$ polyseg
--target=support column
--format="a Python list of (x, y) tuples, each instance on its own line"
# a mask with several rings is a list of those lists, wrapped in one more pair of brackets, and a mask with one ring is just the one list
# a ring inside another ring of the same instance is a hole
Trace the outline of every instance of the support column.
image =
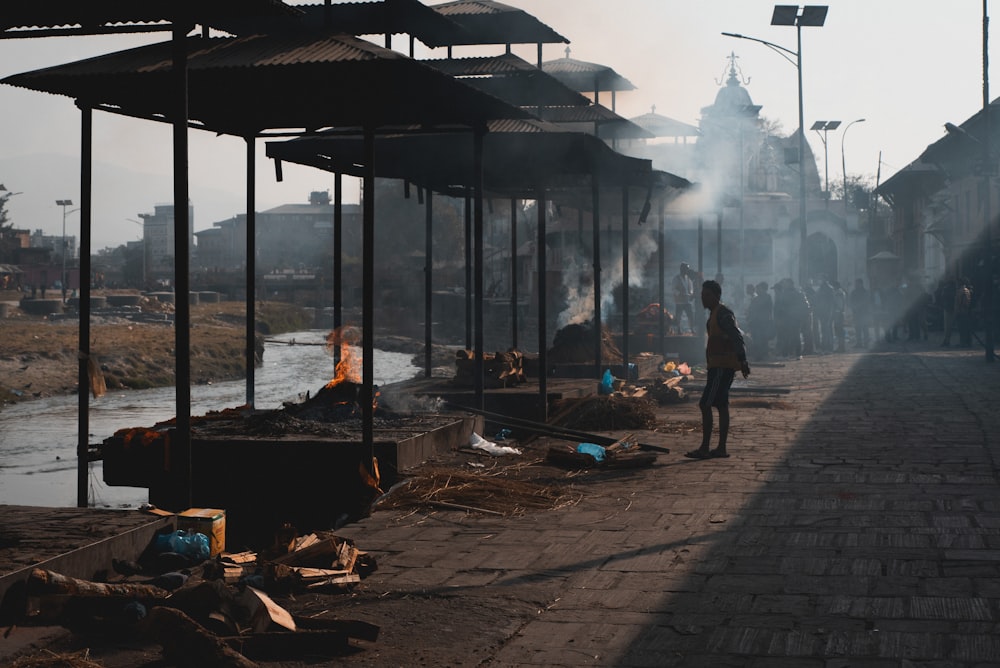
[(474, 221), (474, 255), (475, 277), (474, 283), (475, 299), (474, 317), (475, 385), (475, 393), (476, 407), (481, 410), (485, 409), (484, 378), (485, 371), (484, 354), (484, 219), (484, 201), (483, 147), (485, 131), (485, 127), (477, 127), (473, 135)]
[(433, 257), (433, 193), (428, 188), (425, 200), (425, 367), (424, 374), (426, 378), (430, 378), (432, 373), (432, 329), (433, 309), (432, 305), (433, 295), (432, 277)]
[(546, 272), (547, 268), (546, 245), (546, 198), (544, 189), (540, 189), (536, 198), (538, 220), (537, 231), (537, 248), (538, 332), (539, 362), (538, 366), (540, 402), (539, 409), (539, 422), (547, 422), (547, 374), (548, 370), (547, 353), (547, 279)]
[(175, 427), (171, 445), (174, 480), (181, 485), (174, 503), (193, 507), (193, 479), (191, 437), (190, 346), (190, 254), (189, 235), (190, 221), (189, 210), (190, 202), (188, 182), (188, 84), (186, 42), (187, 26), (174, 24), (172, 46), (174, 114), (172, 119), (174, 163), (173, 167), (174, 223), (175, 361), (175, 400), (176, 406)]
[[(91, 290), (92, 200), (92, 175), (93, 153), (92, 109), (81, 106), (81, 206), (80, 210), (81, 236), (79, 266), (79, 333), (78, 378), (77, 507), (89, 506), (88, 491), (89, 457), (89, 407), (90, 395), (89, 388), (90, 340)], [(66, 288), (66, 278), (64, 274), (62, 286)]]
[(630, 336), (629, 307), (629, 204), (628, 185), (622, 187), (622, 321), (623, 325), (622, 352), (623, 377), (627, 382), (629, 379), (629, 340)]
[(246, 143), (246, 326), (245, 334), (246, 342), (246, 405), (251, 412), (255, 405), (255, 333), (256, 275), (256, 251), (255, 178), (255, 138), (251, 136), (245, 139)]
[(362, 442), (363, 450), (367, 455), (367, 466), (370, 474), (374, 474), (374, 436), (373, 432), (374, 406), (374, 274), (375, 240), (374, 227), (375, 221), (374, 212), (375, 172), (374, 168), (375, 150), (375, 142), (374, 129), (367, 126), (364, 130), (363, 208), (362, 257), (362, 282), (363, 286), (362, 321), (362, 386), (358, 400), (361, 406), (362, 416)]

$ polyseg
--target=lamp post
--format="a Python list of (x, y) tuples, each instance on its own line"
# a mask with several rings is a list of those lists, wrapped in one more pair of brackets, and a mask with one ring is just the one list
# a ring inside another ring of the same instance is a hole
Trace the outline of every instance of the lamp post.
[(144, 290), (146, 283), (146, 240), (144, 223), (134, 219), (126, 218), (125, 220), (136, 224), (143, 228), (142, 235), (142, 252), (141, 275), (140, 290)]
[(68, 214), (67, 207), (73, 205), (72, 200), (66, 199), (59, 199), (54, 202), (63, 208), (62, 235), (62, 248), (61, 252), (62, 258), (61, 287), (63, 301), (65, 304), (67, 292), (66, 269), (66, 253), (67, 249), (66, 234), (66, 218)]
[[(804, 284), (808, 276), (807, 267), (806, 194), (804, 161), (805, 147), (802, 56), (801, 27), (806, 26), (820, 27), (824, 25), (829, 6), (775, 5), (770, 25), (780, 25), (795, 26), (797, 30), (797, 51), (764, 40), (735, 33), (721, 33), (726, 36), (758, 42), (777, 52), (796, 67), (798, 76), (798, 156), (799, 160), (800, 232), (799, 274), (800, 285)], [(795, 56), (795, 61), (788, 56)]]
[(849, 122), (842, 134), (841, 141), (842, 167), (843, 181), (843, 201), (846, 210), (848, 196), (847, 189), (847, 182), (846, 163), (844, 145), (845, 138), (848, 131), (853, 124), (866, 121), (865, 117)]
[(828, 161), (828, 154), (827, 135), (829, 131), (834, 130), (842, 123), (838, 120), (832, 121), (816, 121), (810, 129), (817, 132), (820, 135), (824, 149), (824, 175), (825, 181), (824, 192), (824, 196), (827, 201), (830, 199)]

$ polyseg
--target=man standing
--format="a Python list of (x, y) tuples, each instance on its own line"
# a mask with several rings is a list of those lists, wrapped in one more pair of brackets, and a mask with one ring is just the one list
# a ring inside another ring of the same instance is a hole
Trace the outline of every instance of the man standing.
[(672, 289), (675, 302), (675, 322), (678, 334), (682, 334), (681, 319), (682, 314), (687, 314), (688, 328), (694, 333), (693, 309), (691, 304), (694, 294), (694, 287), (690, 275), (690, 266), (686, 263), (681, 263), (679, 273), (672, 278)]
[[(729, 392), (736, 370), (740, 370), (744, 378), (749, 377), (750, 369), (746, 356), (745, 345), (733, 312), (721, 302), (722, 287), (718, 282), (710, 280), (703, 283), (701, 297), (704, 308), (710, 311), (707, 327), (708, 338), (706, 348), (706, 354), (708, 370), (706, 384), (699, 403), (702, 415), (702, 442), (698, 449), (685, 453), (686, 457), (697, 459), (728, 457), (727, 442), (730, 418), (729, 411)], [(719, 415), (719, 440), (717, 449), (709, 449), (713, 424), (712, 407), (717, 408)]]

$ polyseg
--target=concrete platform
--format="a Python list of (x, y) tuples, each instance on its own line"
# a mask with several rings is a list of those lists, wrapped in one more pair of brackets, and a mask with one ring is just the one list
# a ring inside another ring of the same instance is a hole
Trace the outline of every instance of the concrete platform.
[(33, 567), (56, 571), (67, 576), (95, 580), (101, 572), (111, 569), (111, 558), (136, 560), (156, 533), (162, 529), (174, 526), (175, 520), (145, 514), (138, 511), (82, 508), (52, 508), (0, 505), (0, 626), (6, 621), (11, 610), (18, 605), (18, 598)]

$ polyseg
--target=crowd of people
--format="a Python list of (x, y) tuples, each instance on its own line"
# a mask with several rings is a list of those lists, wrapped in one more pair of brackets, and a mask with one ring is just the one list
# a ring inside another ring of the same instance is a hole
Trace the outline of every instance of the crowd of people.
[(971, 282), (965, 277), (943, 279), (932, 293), (915, 280), (873, 290), (866, 287), (864, 279), (857, 278), (849, 293), (838, 281), (821, 278), (798, 287), (790, 278), (784, 278), (769, 288), (766, 282), (746, 286), (747, 305), (744, 321), (750, 359), (759, 361), (771, 358), (794, 359), (806, 354), (845, 352), (849, 347), (864, 349), (879, 341), (894, 342), (904, 337), (910, 341), (929, 341), (933, 329), (942, 331), (941, 346), (951, 346), (954, 331), (960, 347), (972, 347), (975, 295)]

